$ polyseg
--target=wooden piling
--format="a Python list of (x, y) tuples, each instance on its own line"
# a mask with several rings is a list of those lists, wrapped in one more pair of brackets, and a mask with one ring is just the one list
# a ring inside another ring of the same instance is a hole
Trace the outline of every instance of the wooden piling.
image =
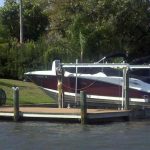
[(58, 106), (59, 108), (63, 108), (63, 101), (62, 98), (63, 100), (62, 93), (62, 83), (59, 79), (58, 81), (57, 87), (58, 89)]
[(63, 79), (64, 73), (63, 69), (61, 65), (60, 64), (56, 70), (57, 78), (57, 83), (58, 97), (58, 106), (59, 108), (63, 108), (64, 106), (64, 99), (63, 84)]
[(81, 114), (81, 124), (86, 124), (87, 122), (87, 108), (86, 99), (86, 95), (84, 91), (80, 91), (80, 100)]
[(125, 85), (124, 89), (125, 95), (124, 93), (125, 99), (125, 104), (124, 108), (125, 110), (129, 110), (129, 68), (125, 68), (125, 72), (124, 70), (125, 76), (124, 74), (125, 80), (124, 78), (125, 82), (124, 87)]
[(19, 87), (14, 87), (12, 88), (13, 90), (13, 98), (14, 112), (14, 121), (18, 122), (16, 121), (18, 121), (20, 116), (19, 115)]
[(61, 89), (62, 87), (61, 94), (61, 108), (64, 108), (64, 92), (63, 85), (64, 75), (64, 71), (62, 65), (61, 67), (62, 71), (61, 76), (61, 81), (62, 85)]

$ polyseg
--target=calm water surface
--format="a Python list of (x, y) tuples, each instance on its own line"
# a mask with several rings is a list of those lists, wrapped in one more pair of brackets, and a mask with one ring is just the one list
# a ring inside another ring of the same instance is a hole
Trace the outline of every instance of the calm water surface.
[(126, 122), (120, 123), (116, 123), (101, 125), (89, 125), (83, 126), (79, 124), (64, 124), (44, 122), (23, 122), (19, 123), (9, 122), (4, 122), (0, 121), (0, 150), (128, 150), (150, 150), (150, 121)]

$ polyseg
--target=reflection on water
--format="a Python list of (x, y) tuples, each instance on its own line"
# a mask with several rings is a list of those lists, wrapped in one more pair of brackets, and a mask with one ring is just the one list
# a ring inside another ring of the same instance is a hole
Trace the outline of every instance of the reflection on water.
[(117, 123), (101, 125), (89, 125), (83, 126), (79, 124), (61, 124), (45, 122), (23, 122), (19, 123), (9, 122), (0, 122), (0, 149), (5, 150), (101, 150), (125, 150), (129, 149), (136, 150), (150, 150), (150, 121), (146, 120), (148, 121), (129, 122)]

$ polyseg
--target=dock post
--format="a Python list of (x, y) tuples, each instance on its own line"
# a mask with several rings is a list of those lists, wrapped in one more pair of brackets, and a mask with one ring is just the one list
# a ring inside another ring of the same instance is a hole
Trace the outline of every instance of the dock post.
[(59, 65), (56, 70), (57, 78), (57, 80), (58, 84), (57, 82), (58, 96), (58, 106), (59, 108), (63, 108), (64, 106), (64, 99), (63, 84), (63, 79), (64, 73), (63, 69), (61, 65)]
[(62, 96), (61, 98), (62, 94), (62, 83), (59, 79), (58, 82), (57, 86), (58, 90), (58, 107), (61, 108), (62, 108), (62, 98), (61, 100)]
[(81, 114), (81, 124), (86, 124), (87, 122), (87, 108), (86, 99), (86, 95), (84, 91), (80, 91), (80, 100)]
[(123, 92), (125, 92), (124, 97), (125, 95), (125, 108), (123, 109), (128, 110), (129, 110), (129, 69), (130, 68), (126, 67), (124, 73), (125, 73), (124, 77), (125, 77), (124, 81), (125, 79), (125, 85), (124, 83), (125, 88), (124, 86), (125, 91)]
[(13, 98), (14, 112), (14, 121), (18, 122), (16, 121), (18, 121), (20, 116), (19, 115), (19, 87), (14, 87), (12, 88), (13, 90)]

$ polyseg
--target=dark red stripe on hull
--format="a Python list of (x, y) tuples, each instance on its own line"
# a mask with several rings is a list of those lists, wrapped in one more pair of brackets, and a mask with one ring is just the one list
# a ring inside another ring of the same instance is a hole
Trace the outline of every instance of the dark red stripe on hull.
[[(82, 78), (78, 78), (78, 85), (77, 89), (78, 93), (82, 90), (83, 91), (90, 95), (110, 96), (117, 97), (122, 97), (122, 86), (109, 83), (108, 83), (101, 81), (94, 80)], [(39, 86), (50, 89), (57, 90), (57, 77), (55, 76), (50, 76), (46, 75), (48, 76), (40, 75), (28, 75), (28, 76), (31, 80), (33, 82)], [(75, 91), (75, 77), (64, 77), (63, 82), (63, 86), (64, 92), (69, 92), (74, 93)], [(144, 98), (145, 94), (146, 95), (150, 97), (150, 93), (147, 93), (145, 92), (132, 89), (130, 89), (129, 92), (129, 97), (132, 98)]]

